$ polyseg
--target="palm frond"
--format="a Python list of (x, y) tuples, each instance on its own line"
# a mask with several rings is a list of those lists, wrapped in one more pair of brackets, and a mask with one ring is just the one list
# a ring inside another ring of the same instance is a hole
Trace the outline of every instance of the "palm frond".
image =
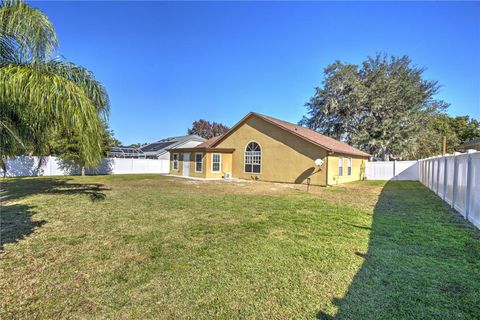
[(20, 0), (4, 0), (0, 2), (0, 37), (1, 41), (0, 46), (3, 48), (0, 57), (3, 59), (9, 58), (9, 52), (8, 47), (16, 46), (21, 55), (16, 55), (15, 58), (22, 57), (24, 62), (31, 61), (40, 61), (49, 58), (57, 48), (58, 43), (55, 31), (53, 25), (46, 15), (39, 10), (31, 7)]
[(82, 67), (69, 62), (54, 60), (50, 60), (43, 66), (47, 71), (56, 74), (69, 80), (76, 84), (80, 88), (84, 90), (86, 94), (98, 110), (99, 114), (104, 117), (104, 121), (108, 115), (109, 109), (109, 102), (108, 95), (104, 86), (100, 82), (96, 80), (92, 72)]
[(35, 131), (54, 126), (59, 126), (72, 129), (80, 134), (80, 148), (86, 165), (95, 165), (101, 158), (101, 138), (103, 130), (102, 120), (99, 116), (98, 110), (90, 98), (87, 90), (79, 86), (73, 81), (52, 71), (51, 68), (41, 64), (37, 65), (29, 64), (25, 65), (8, 65), (0, 68), (0, 105), (7, 107), (10, 114), (21, 114), (26, 118), (36, 117), (35, 126)]

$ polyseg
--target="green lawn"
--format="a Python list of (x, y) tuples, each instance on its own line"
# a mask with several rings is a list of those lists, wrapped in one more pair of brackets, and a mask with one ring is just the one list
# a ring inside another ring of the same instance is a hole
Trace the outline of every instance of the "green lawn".
[(0, 319), (21, 318), (116, 318), (197, 319), (223, 318), (310, 319), (480, 319), (480, 231), (465, 222), (431, 192), (416, 182), (359, 182), (331, 188), (315, 188), (307, 194), (304, 187), (256, 182), (200, 182), (149, 175), (11, 179), (2, 181), (0, 276)]

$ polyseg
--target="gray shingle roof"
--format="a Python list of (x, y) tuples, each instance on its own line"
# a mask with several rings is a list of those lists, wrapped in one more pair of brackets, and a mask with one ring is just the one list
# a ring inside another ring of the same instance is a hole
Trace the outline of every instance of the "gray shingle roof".
[(197, 135), (187, 135), (185, 136), (169, 137), (147, 145), (141, 147), (140, 150), (144, 152), (145, 154), (150, 156), (154, 155), (158, 156), (168, 151), (166, 149), (174, 148), (190, 141), (195, 141), (204, 142), (205, 139)]

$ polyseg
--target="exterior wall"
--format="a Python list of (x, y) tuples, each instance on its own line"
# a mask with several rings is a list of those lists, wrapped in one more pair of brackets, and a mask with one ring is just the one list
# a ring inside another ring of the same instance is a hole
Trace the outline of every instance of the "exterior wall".
[(215, 173), (211, 171), (212, 165), (212, 154), (217, 152), (208, 152), (206, 155), (206, 163), (205, 167), (206, 173), (206, 178), (221, 178), (223, 177), (225, 172), (229, 172), (232, 173), (232, 154), (226, 153), (220, 153), (221, 155), (221, 169), (219, 173)]
[[(213, 152), (182, 152), (180, 148), (179, 150), (174, 152), (170, 152), (171, 155), (170, 160), (170, 174), (172, 175), (183, 176), (184, 156), (185, 153), (190, 153), (190, 159), (189, 176), (197, 178), (222, 178), (225, 172), (232, 172), (232, 155), (228, 153)], [(212, 164), (212, 153), (221, 153), (221, 169), (219, 173), (211, 172)], [(195, 172), (195, 153), (202, 153), (203, 157), (202, 158), (203, 161), (202, 172)], [(179, 163), (178, 170), (173, 170), (173, 154), (179, 153)]]
[[(184, 155), (187, 153), (190, 155), (190, 160), (189, 175), (191, 177), (201, 178), (205, 178), (205, 154), (203, 153), (202, 152), (203, 156), (202, 160), (203, 160), (202, 172), (195, 172), (195, 154), (196, 152), (186, 152), (179, 150), (178, 151), (174, 151), (170, 152), (170, 174), (172, 175), (183, 176), (184, 159)], [(178, 153), (179, 157), (179, 161), (178, 170), (174, 170), (173, 167), (173, 155)]]
[[(341, 183), (350, 182), (365, 179), (365, 167), (368, 160), (366, 157), (362, 157), (347, 155), (340, 155), (337, 154), (333, 155), (328, 155), (328, 185), (335, 185)], [(343, 157), (343, 176), (339, 176), (339, 171), (338, 167), (339, 163), (339, 157)], [(352, 159), (352, 171), (350, 177), (348, 174), (348, 159), (350, 156)]]
[[(170, 152), (170, 168), (169, 173), (172, 175), (182, 175), (183, 166), (183, 162), (181, 160), (180, 162), (181, 153), (179, 152)], [(173, 154), (178, 154), (179, 156), (179, 163), (178, 168), (176, 171), (174, 168)]]
[[(235, 150), (232, 155), (233, 177), (243, 179), (255, 179), (275, 182), (298, 183), (307, 183), (307, 178), (311, 178), (311, 184), (316, 185), (326, 185), (327, 181), (326, 170), (327, 151), (321, 148), (279, 128), (257, 117), (251, 117), (234, 132), (228, 136), (215, 147), (222, 148), (234, 148)], [(257, 142), (261, 147), (261, 173), (244, 173), (244, 152), (247, 144), (252, 141)], [(325, 162), (319, 170), (314, 163), (315, 160), (320, 158)]]

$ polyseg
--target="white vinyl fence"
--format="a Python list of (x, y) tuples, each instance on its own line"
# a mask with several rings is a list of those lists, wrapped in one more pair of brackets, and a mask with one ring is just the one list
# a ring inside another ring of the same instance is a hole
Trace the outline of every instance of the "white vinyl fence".
[(419, 160), (419, 178), (420, 182), (429, 188), (461, 214), (465, 218), (480, 229), (480, 152), (472, 152), (462, 154), (458, 153), (450, 155), (436, 157)]
[(418, 161), (384, 161), (380, 162), (366, 162), (366, 176), (368, 180), (410, 180), (417, 181), (419, 180)]
[[(52, 156), (46, 157), (39, 157), (19, 156), (21, 157), (9, 158), (6, 163), (7, 170), (6, 177), (36, 176), (48, 176), (71, 175), (76, 175), (80, 174), (80, 167)], [(143, 159), (113, 158), (105, 158), (98, 167), (85, 170), (87, 174), (127, 174), (150, 173), (165, 174), (169, 173), (169, 160)], [(0, 168), (0, 175), (3, 176), (4, 172)]]

